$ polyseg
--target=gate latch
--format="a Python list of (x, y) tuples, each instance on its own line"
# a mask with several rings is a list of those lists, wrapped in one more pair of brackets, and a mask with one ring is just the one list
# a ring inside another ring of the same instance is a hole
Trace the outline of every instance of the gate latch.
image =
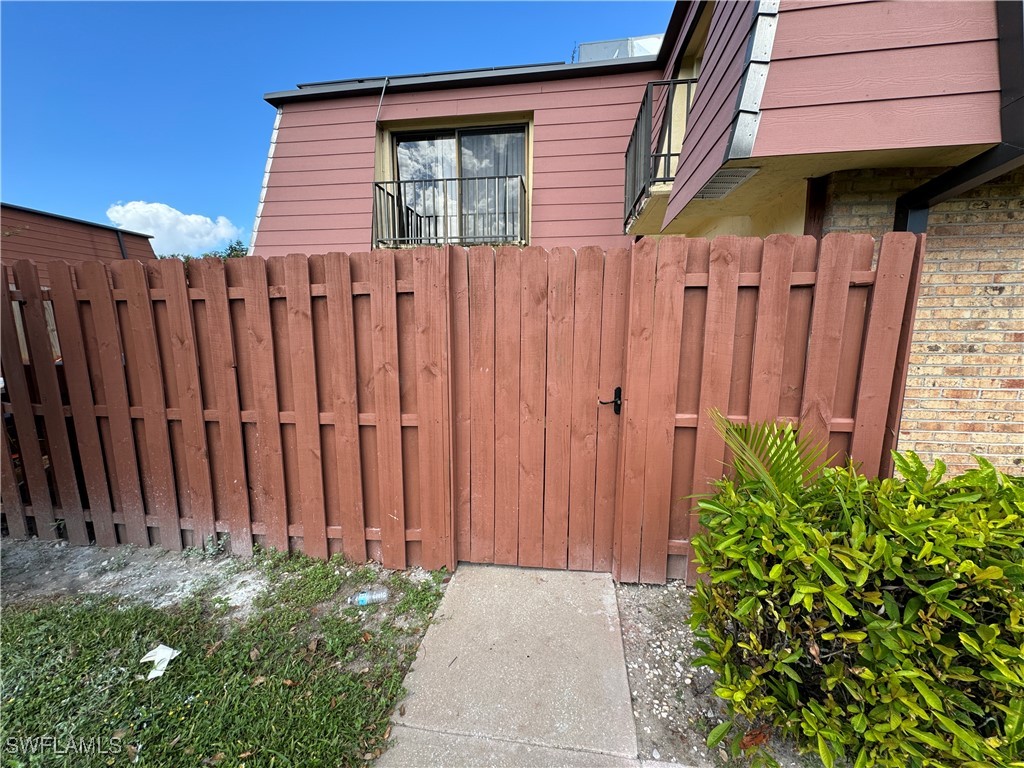
[(599, 404), (604, 405), (613, 405), (614, 413), (617, 415), (621, 413), (622, 403), (622, 387), (615, 387), (613, 400), (603, 401), (599, 400)]

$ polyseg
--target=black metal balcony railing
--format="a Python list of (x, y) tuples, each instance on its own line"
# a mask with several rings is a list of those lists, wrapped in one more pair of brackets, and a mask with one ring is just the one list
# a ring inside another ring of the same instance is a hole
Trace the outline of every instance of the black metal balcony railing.
[(524, 244), (527, 240), (527, 196), (525, 179), (521, 176), (487, 176), (422, 180), (374, 182), (373, 227), (373, 247), (393, 248), (416, 245), (465, 244)]
[(673, 182), (689, 109), (697, 79), (674, 79), (648, 82), (625, 156), (626, 175), (624, 220), (626, 227), (639, 212), (654, 184)]

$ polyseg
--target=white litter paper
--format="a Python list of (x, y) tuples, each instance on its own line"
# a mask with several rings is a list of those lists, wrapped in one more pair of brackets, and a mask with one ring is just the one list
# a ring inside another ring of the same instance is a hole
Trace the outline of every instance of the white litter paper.
[(139, 663), (154, 662), (154, 667), (150, 672), (147, 679), (152, 679), (162, 676), (166, 670), (169, 661), (180, 655), (180, 651), (174, 649), (162, 644), (154, 648), (141, 658)]

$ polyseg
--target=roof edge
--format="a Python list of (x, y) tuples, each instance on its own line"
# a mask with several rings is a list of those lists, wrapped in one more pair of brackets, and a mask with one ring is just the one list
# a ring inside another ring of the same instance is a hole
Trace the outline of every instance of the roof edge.
[(46, 211), (26, 207), (4, 202), (0, 202), (0, 206), (20, 211), (85, 225), (113, 231), (118, 233), (138, 236), (149, 239), (153, 239), (154, 235), (139, 232), (125, 229), (119, 227), (67, 216)]
[(657, 69), (659, 56), (645, 56), (628, 59), (566, 64), (562, 63), (465, 70), (430, 74), (367, 78), (306, 85), (294, 90), (265, 93), (264, 100), (276, 107), (289, 103), (317, 100), (334, 97), (346, 97), (380, 93), (385, 83), (389, 92), (410, 92), (496, 84), (521, 83), (627, 73)]

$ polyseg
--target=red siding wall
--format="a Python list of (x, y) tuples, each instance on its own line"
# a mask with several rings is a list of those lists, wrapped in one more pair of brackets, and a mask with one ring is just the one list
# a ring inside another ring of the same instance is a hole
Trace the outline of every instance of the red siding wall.
[(804, 0), (782, 0), (753, 156), (765, 156), (895, 148), (943, 146), (999, 142), (1000, 138), (996, 16), (994, 0), (922, 2), (864, 2), (835, 5), (809, 3)]
[(665, 218), (666, 223), (670, 222), (723, 164), (735, 114), (738, 93), (746, 62), (746, 50), (754, 19), (754, 3), (747, 0), (741, 2), (715, 2), (704, 56), (675, 179)]
[[(623, 234), (624, 155), (646, 83), (661, 74), (656, 71), (588, 78), (386, 95), (380, 114), (381, 123), (414, 119), (444, 119), (456, 116), (520, 113), (533, 113), (533, 148), (531, 244), (547, 247), (597, 245), (608, 248), (627, 244), (631, 239)], [(376, 115), (379, 97), (374, 95), (284, 105), (254, 245), (255, 254), (265, 257), (293, 252), (362, 251), (370, 247)]]
[[(95, 260), (110, 262), (123, 260), (115, 231), (111, 229), (5, 206), (0, 209), (0, 224), (3, 234), (0, 244), (3, 265), (18, 259), (29, 259), (37, 264), (41, 283), (48, 286), (47, 262), (61, 260), (72, 264)], [(155, 255), (149, 239), (139, 235), (122, 232), (126, 253), (130, 259), (154, 259)]]

